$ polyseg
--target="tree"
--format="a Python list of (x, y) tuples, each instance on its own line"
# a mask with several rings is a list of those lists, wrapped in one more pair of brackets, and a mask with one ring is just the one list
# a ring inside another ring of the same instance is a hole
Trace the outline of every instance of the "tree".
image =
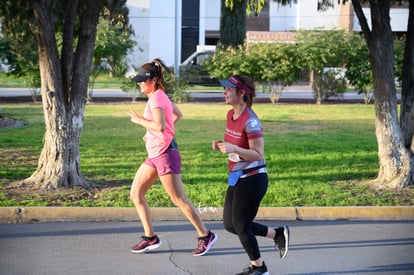
[(10, 45), (10, 41), (5, 40), (1, 35), (0, 38), (0, 61), (9, 64), (12, 60), (12, 55)]
[(246, 8), (247, 0), (233, 0), (235, 4), (229, 7), (225, 4), (229, 2), (226, 0), (221, 0), (221, 9), (220, 32), (220, 39), (219, 44), (225, 47), (229, 46), (236, 47), (243, 44), (246, 36)]
[(353, 39), (353, 35), (343, 31), (302, 31), (296, 35), (299, 46), (298, 50), (302, 56), (302, 64), (312, 72), (312, 86), (317, 104), (321, 104), (327, 97), (345, 92), (346, 87), (344, 78), (339, 74), (335, 73), (335, 69), (327, 70), (327, 68), (343, 68), (347, 62), (347, 60), (352, 50), (349, 45)]
[(272, 103), (277, 103), (285, 87), (292, 84), (295, 81), (299, 79), (300, 73), (302, 68), (299, 61), (298, 47), (296, 44), (286, 43), (259, 43), (255, 44), (249, 45), (246, 60), (250, 68), (248, 75), (252, 76), (256, 82), (261, 83), (265, 92), (269, 92), (269, 97)]
[(97, 65), (101, 64), (101, 58), (107, 58), (107, 62), (110, 68), (111, 75), (115, 74), (115, 66), (119, 65), (117, 62), (125, 59), (127, 55), (132, 49), (136, 45), (135, 41), (131, 39), (131, 36), (134, 32), (132, 26), (129, 25), (129, 11), (126, 5), (127, 0), (106, 0), (106, 3), (102, 11), (98, 27), (93, 64)]
[[(364, 38), (358, 34), (354, 34), (350, 45), (352, 50), (349, 52), (348, 61), (346, 65), (346, 77), (350, 84), (357, 90), (358, 94), (364, 94), (364, 102), (367, 104), (373, 100), (373, 80), (368, 48)], [(401, 83), (403, 65), (405, 36), (404, 36), (394, 41), (394, 66), (396, 83)]]
[[(33, 18), (33, 14), (23, 9), (19, 11), (17, 6), (8, 7), (8, 1), (5, 5), (1, 5), (0, 9), (3, 9), (7, 7), (7, 10), (12, 16), (20, 12), (21, 17), (17, 17), (20, 24), (13, 24), (13, 20), (8, 21), (3, 18), (2, 23), (3, 40), (8, 46), (6, 53), (6, 56), (10, 65), (10, 70), (8, 73), (24, 79), (25, 86), (29, 87), (33, 100), (37, 102), (40, 84), (40, 75), (38, 61), (38, 57), (36, 49), (36, 40), (33, 33), (29, 31), (32, 27), (31, 22), (29, 18)], [(9, 33), (8, 30), (12, 30)]]
[(23, 48), (25, 49), (22, 52), (14, 56), (14, 61), (11, 66), (12, 70), (8, 73), (20, 77), (24, 80), (24, 85), (29, 88), (33, 102), (37, 102), (39, 96), (40, 82), (40, 74), (38, 60), (38, 55), (35, 49), (36, 48), (33, 42), (28, 45), (33, 45), (33, 47), (28, 46)]
[(127, 20), (122, 18), (129, 16), (127, 15), (120, 14), (111, 20), (110, 14), (111, 12), (106, 6), (103, 11), (103, 16), (100, 17), (97, 32), (93, 61), (93, 67), (91, 71), (91, 75), (88, 94), (88, 102), (92, 101), (93, 87), (97, 76), (101, 73), (105, 66), (109, 67), (110, 72), (110, 76), (114, 76), (117, 73), (125, 73), (127, 70), (127, 65), (126, 56), (132, 49), (136, 43), (131, 39), (132, 29), (126, 27)]
[[(127, 64), (126, 56), (136, 43), (131, 38), (133, 30), (129, 23), (128, 16), (129, 10), (125, 6), (126, 0), (105, 0), (105, 5), (101, 11), (96, 38), (92, 69), (90, 72), (91, 79), (89, 83), (91, 88), (88, 93), (88, 101), (92, 100), (92, 93), (94, 81), (103, 68), (101, 60), (105, 59), (112, 75), (127, 70)], [(3, 18), (6, 28), (2, 30), (6, 37), (10, 38), (6, 41), (11, 44), (12, 54), (10, 60), (12, 64), (12, 69), (11, 74), (23, 78), (28, 86), (35, 91), (40, 87), (40, 77), (37, 48), (37, 42), (35, 33), (27, 30), (34, 29), (33, 22), (33, 11), (29, 10), (25, 12), (24, 21), (23, 16), (17, 20), (13, 16), (16, 14), (21, 14), (22, 10), (13, 10), (14, 8), (6, 5), (1, 7), (3, 14), (11, 14), (13, 20)], [(58, 34), (62, 32), (61, 24), (57, 24), (55, 28), (57, 44), (62, 46), (62, 36)], [(15, 24), (16, 20), (20, 24)]]
[(371, 13), (371, 21), (372, 27), (371, 30), (361, 6), (361, 1), (351, 0), (369, 49), (373, 79), (376, 133), (378, 145), (379, 163), (379, 173), (373, 184), (379, 187), (401, 188), (414, 184), (414, 159), (412, 146), (414, 134), (414, 104), (414, 72), (413, 68), (414, 48), (414, 23), (413, 4), (410, 0), (409, 9), (409, 17), (405, 53), (402, 85), (400, 123), (398, 119), (398, 114), (396, 94), (393, 51), (393, 38), (390, 23), (390, 1), (369, 1)]
[(245, 69), (246, 57), (247, 53), (244, 45), (241, 45), (236, 48), (229, 46), (225, 48), (221, 46), (212, 57), (206, 64), (207, 69), (210, 75), (215, 78), (219, 78), (224, 79), (236, 74), (247, 74), (249, 73), (248, 69)]
[(369, 51), (365, 41), (363, 37), (356, 37), (353, 41), (352, 49), (353, 49), (350, 53), (346, 67), (346, 76), (350, 84), (357, 90), (358, 94), (363, 94), (365, 104), (370, 103), (373, 98), (373, 87), (372, 72), (369, 59)]
[(269, 97), (273, 103), (277, 102), (284, 88), (292, 83), (299, 78), (299, 75), (302, 68), (298, 62), (299, 56), (296, 45), (282, 43), (278, 44), (259, 43), (259, 44), (245, 45), (234, 48), (230, 46), (226, 48), (219, 48), (212, 58), (207, 64), (207, 68), (211, 76), (218, 78), (227, 78), (235, 74), (244, 74), (248, 75), (254, 79), (256, 83), (261, 84), (265, 92), (269, 92)]
[[(219, 44), (225, 48), (229, 46), (236, 48), (239, 46), (243, 45), (246, 37), (246, 17), (251, 14), (258, 15), (265, 5), (267, 0), (221, 0), (221, 9), (220, 32), (220, 39)], [(282, 0), (283, 4), (284, 3), (289, 1)]]
[[(411, 166), (409, 166), (411, 170), (408, 174), (411, 174), (411, 186), (414, 181), (413, 155), (414, 149), (414, 5), (413, 1), (409, 1), (409, 15), (404, 54), (404, 60), (401, 79), (402, 83), (401, 101), (400, 120), (400, 124), (403, 134), (404, 144), (411, 156), (410, 158)], [(410, 180), (410, 176), (407, 174), (408, 181)]]
[[(41, 92), (45, 121), (44, 145), (38, 163), (36, 171), (23, 182), (51, 189), (62, 187), (85, 186), (91, 185), (81, 174), (79, 143), (83, 124), (89, 74), (93, 55), (99, 14), (103, 5), (103, 0), (66, 1), (38, 0), (28, 1), (19, 0), (15, 1), (2, 1), (2, 18), (9, 18), (1, 23), (6, 22), (5, 27), (13, 26), (12, 21), (17, 17), (27, 20), (31, 27), (29, 30), (36, 33), (41, 81)], [(61, 46), (56, 43), (59, 39), (55, 33), (61, 33)], [(33, 14), (35, 21), (30, 21), (33, 16), (28, 17)], [(14, 29), (8, 28), (10, 33)], [(60, 28), (60, 32), (54, 32)], [(19, 25), (16, 20), (14, 24)], [(7, 12), (12, 9), (12, 13)]]

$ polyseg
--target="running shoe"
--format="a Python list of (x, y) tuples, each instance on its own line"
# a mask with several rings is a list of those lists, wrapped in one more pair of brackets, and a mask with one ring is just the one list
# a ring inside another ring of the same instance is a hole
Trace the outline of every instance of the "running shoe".
[(210, 231), (209, 232), (207, 236), (198, 238), (198, 245), (196, 249), (192, 252), (193, 256), (201, 256), (207, 253), (214, 243), (217, 241), (218, 237), (218, 236)]
[(161, 241), (156, 234), (153, 237), (141, 236), (141, 241), (137, 244), (132, 247), (131, 250), (132, 253), (143, 253), (149, 250), (152, 250), (157, 248), (161, 246), (162, 242)]
[(263, 261), (263, 265), (259, 267), (258, 267), (251, 265), (244, 269), (243, 270), (241, 273), (235, 274), (238, 275), (252, 274), (255, 275), (269, 275), (269, 273), (266, 266), (264, 262)]
[(279, 250), (280, 255), (280, 259), (284, 259), (287, 255), (289, 247), (289, 238), (290, 234), (288, 226), (284, 226), (284, 227), (275, 228), (276, 233), (275, 236), (274, 240), (275, 244)]

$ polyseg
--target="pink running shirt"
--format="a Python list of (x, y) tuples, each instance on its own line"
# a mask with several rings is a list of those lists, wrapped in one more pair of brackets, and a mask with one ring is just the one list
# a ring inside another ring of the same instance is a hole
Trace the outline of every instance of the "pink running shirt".
[(169, 146), (175, 134), (174, 129), (174, 125), (173, 108), (172, 103), (168, 97), (163, 90), (159, 89), (148, 99), (148, 101), (144, 111), (144, 119), (153, 120), (152, 110), (156, 108), (160, 108), (164, 110), (166, 125), (164, 132), (155, 131), (147, 129), (144, 139), (146, 146), (147, 153), (149, 158), (153, 158), (158, 156), (165, 152)]

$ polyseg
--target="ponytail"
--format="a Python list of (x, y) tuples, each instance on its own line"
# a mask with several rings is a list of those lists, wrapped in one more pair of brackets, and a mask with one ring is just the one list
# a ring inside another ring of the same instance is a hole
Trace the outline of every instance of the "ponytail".
[(151, 78), (156, 80), (156, 85), (157, 89), (161, 89), (165, 91), (166, 87), (166, 83), (164, 75), (165, 72), (169, 73), (171, 72), (169, 69), (161, 59), (157, 58), (156, 58), (151, 61), (153, 62), (146, 63), (141, 67), (152, 72), (154, 76)]

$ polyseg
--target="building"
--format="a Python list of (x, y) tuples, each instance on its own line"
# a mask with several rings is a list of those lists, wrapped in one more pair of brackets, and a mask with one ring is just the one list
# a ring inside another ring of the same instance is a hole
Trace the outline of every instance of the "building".
[[(158, 56), (165, 61), (167, 65), (173, 66), (180, 63), (196, 50), (196, 45), (214, 45), (219, 40), (221, 0), (128, 0), (130, 23), (135, 31), (135, 39), (138, 43), (133, 52), (128, 58), (131, 65), (139, 65), (149, 61)], [(282, 6), (275, 2), (270, 0), (269, 5), (258, 17), (249, 17), (246, 24), (247, 31), (280, 32), (292, 32), (302, 30), (323, 30), (344, 29), (352, 31), (361, 31), (361, 27), (350, 3), (341, 6), (334, 0), (334, 6), (325, 10), (318, 11), (318, 0), (301, 0), (286, 6)], [(408, 7), (392, 8), (390, 12), (392, 31), (397, 32), (406, 32), (408, 21)], [(364, 8), (364, 12), (370, 24), (370, 8)], [(260, 36), (256, 33), (256, 39), (260, 39)]]

